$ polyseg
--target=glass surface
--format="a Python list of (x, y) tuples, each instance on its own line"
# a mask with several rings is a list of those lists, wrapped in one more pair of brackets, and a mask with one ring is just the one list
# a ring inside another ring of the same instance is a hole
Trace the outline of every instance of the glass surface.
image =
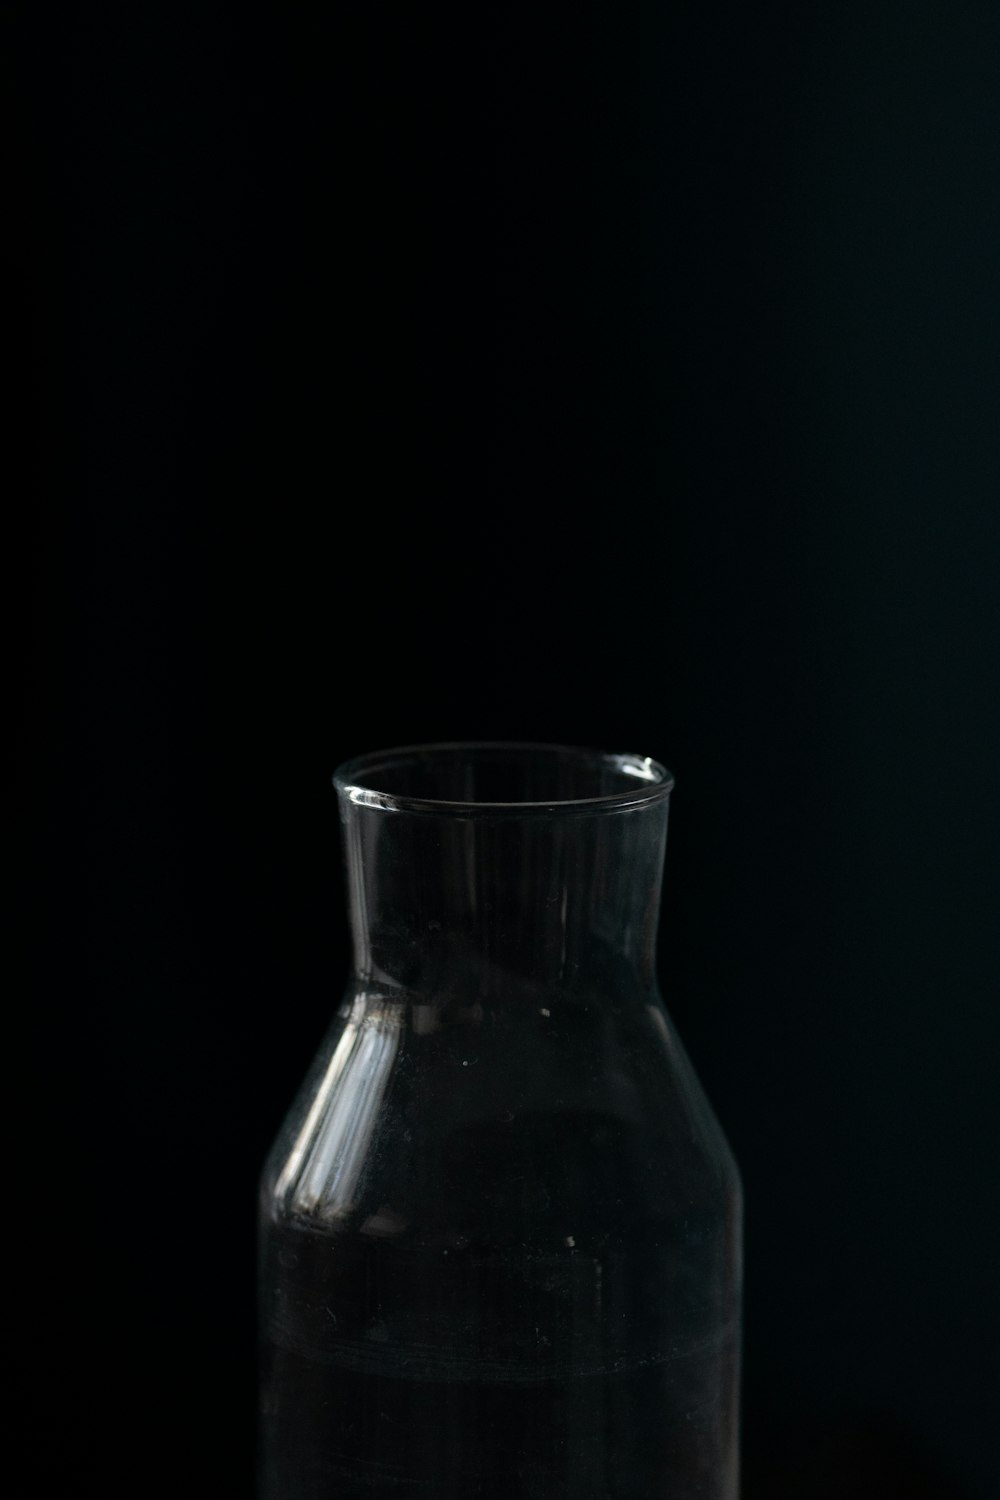
[(548, 746), (447, 745), (389, 751), (350, 762), (335, 775), (346, 853), (355, 967), (345, 997), (265, 1165), (260, 1197), (261, 1500), (711, 1500), (736, 1500), (741, 1196), (734, 1161), (655, 988), (654, 955), (671, 778), (650, 760)]

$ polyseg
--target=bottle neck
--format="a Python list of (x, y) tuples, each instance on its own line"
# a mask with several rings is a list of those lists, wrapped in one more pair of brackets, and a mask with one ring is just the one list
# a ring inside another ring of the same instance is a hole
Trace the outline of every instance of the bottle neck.
[(521, 988), (595, 992), (624, 982), (647, 988), (653, 983), (657, 926), (667, 822), (667, 801), (627, 808), (477, 815), (408, 811), (361, 805), (342, 797), (355, 971), (359, 981), (428, 998), (501, 998)]

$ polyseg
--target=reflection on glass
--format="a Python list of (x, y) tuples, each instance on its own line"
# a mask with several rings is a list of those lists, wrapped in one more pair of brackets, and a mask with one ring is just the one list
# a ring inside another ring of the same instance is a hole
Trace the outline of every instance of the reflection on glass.
[(276, 1185), (275, 1196), (285, 1213), (330, 1223), (348, 1216), (401, 1038), (397, 1011), (364, 993), (355, 1000), (314, 1101)]

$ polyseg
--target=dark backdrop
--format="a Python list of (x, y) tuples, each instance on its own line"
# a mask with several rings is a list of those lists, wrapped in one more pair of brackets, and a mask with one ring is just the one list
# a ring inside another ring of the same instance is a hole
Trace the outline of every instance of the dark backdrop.
[(335, 1002), (346, 966), (345, 925), (331, 768), (349, 754), (387, 744), (444, 737), (552, 738), (656, 755), (677, 774), (661, 947), (663, 991), (743, 1166), (747, 1195), (745, 1500), (995, 1498), (998, 916), (997, 603), (1000, 11), (988, 2), (478, 6), (136, 2), (65, 8), (13, 0), (5, 7), (14, 94), (11, 455), (29, 459), (11, 511), (27, 522), (9, 557), (13, 585), (31, 580), (16, 658), (27, 684), (13, 797), (31, 833), (15, 915), (31, 947), (31, 1087), (10, 1152), (28, 1167), (17, 1210), (35, 1316), (28, 1366), (38, 1493), (243, 1497), (251, 1490), (254, 1188), (259, 1161)]

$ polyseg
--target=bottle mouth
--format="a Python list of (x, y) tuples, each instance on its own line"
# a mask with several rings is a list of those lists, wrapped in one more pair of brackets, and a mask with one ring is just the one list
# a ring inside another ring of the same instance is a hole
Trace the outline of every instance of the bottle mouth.
[(665, 801), (673, 788), (673, 778), (663, 766), (647, 757), (559, 745), (498, 742), (470, 742), (407, 746), (372, 752), (347, 761), (334, 772), (333, 781), (339, 796), (352, 804), (397, 811), (424, 812), (466, 816), (615, 811)]

